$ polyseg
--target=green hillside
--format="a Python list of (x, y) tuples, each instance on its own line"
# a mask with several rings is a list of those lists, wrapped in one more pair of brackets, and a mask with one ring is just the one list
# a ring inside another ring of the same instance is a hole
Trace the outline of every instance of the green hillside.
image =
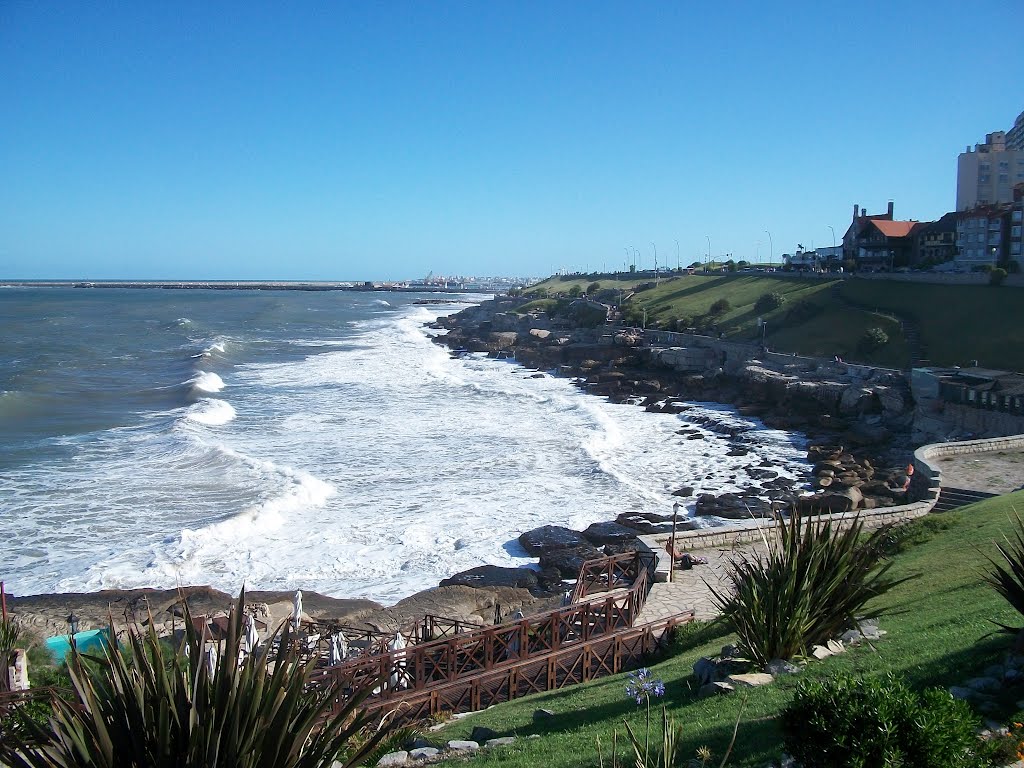
[[(808, 666), (799, 677), (820, 678), (839, 671), (875, 676), (892, 670), (916, 687), (960, 685), (1001, 658), (1012, 641), (1007, 635), (995, 634), (993, 620), (1018, 627), (1023, 621), (982, 579), (986, 554), (995, 553), (993, 542), (1011, 529), (1012, 511), (1024, 509), (1024, 491), (976, 504), (961, 511), (931, 516), (910, 525), (910, 538), (894, 559), (893, 576), (919, 574), (878, 600), (888, 610), (879, 623), (888, 634), (872, 648), (862, 646)], [(642, 733), (644, 711), (624, 694), (625, 674), (587, 684), (503, 704), (451, 724), (436, 736), (443, 739), (466, 738), (475, 725), (490, 727), (502, 735), (541, 734), (541, 739), (520, 739), (511, 747), (479, 753), (473, 765), (572, 767), (597, 765), (597, 741), (603, 745), (606, 764), (614, 730), (623, 738), (623, 718)], [(741, 704), (739, 695), (697, 700), (690, 671), (699, 657), (715, 655), (732, 637), (704, 629), (703, 635), (679, 638), (669, 656), (650, 664), (653, 675), (665, 681), (666, 695), (660, 701), (685, 729), (684, 758), (692, 757), (699, 746), (708, 745), (720, 758), (728, 743)], [(791, 699), (797, 676), (787, 676), (764, 688), (751, 689), (730, 766), (760, 768), (779, 755), (782, 742), (775, 718)], [(1024, 698), (1024, 685), (1005, 689), (992, 716), (1004, 722), (1018, 710), (1014, 702)], [(534, 723), (532, 715), (538, 707), (555, 711), (555, 717)]]
[[(627, 278), (597, 279), (587, 276), (553, 277), (527, 289), (527, 294), (551, 297), (599, 284), (598, 298), (617, 304), (621, 291), (628, 320), (641, 323), (646, 309), (647, 326), (673, 330), (690, 328), (735, 340), (757, 341), (763, 338), (772, 350), (826, 357), (841, 355), (844, 359), (894, 367), (909, 367), (913, 351), (904, 334), (904, 319), (917, 328), (923, 345), (919, 355), (936, 365), (965, 365), (976, 358), (982, 366), (1024, 371), (1024, 295), (1024, 290), (1006, 286), (954, 286), (877, 280), (785, 277), (766, 274), (737, 274), (733, 275), (687, 275), (660, 280)], [(888, 336), (889, 342), (872, 351), (861, 344), (865, 333), (869, 328), (880, 328)], [(754, 304), (766, 293), (778, 293), (785, 299), (782, 307), (759, 313)], [(720, 314), (708, 315), (713, 305), (724, 299), (730, 307)]]

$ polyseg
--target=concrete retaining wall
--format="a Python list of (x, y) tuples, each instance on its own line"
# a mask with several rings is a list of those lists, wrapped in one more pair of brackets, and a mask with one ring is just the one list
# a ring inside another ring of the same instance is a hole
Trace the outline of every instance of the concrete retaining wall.
[[(866, 529), (876, 528), (888, 523), (902, 523), (930, 513), (936, 503), (941, 487), (941, 470), (930, 461), (946, 456), (978, 454), (1003, 450), (1024, 450), (1024, 434), (980, 440), (929, 444), (915, 450), (913, 462), (918, 493), (925, 498), (910, 504), (857, 511)], [(738, 522), (726, 526), (676, 533), (677, 549), (695, 550), (709, 548), (727, 547), (760, 541), (776, 527), (770, 520), (760, 519)], [(819, 515), (814, 518), (822, 521), (831, 519), (839, 529), (847, 527), (854, 518), (854, 514)]]

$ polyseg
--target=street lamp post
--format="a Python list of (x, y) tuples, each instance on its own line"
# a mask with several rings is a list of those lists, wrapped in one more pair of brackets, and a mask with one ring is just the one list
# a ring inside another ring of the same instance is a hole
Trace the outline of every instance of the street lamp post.
[(657, 253), (656, 244), (652, 241), (651, 243), (654, 250), (654, 265), (656, 280), (656, 285), (658, 281), (658, 268)]
[[(836, 242), (835, 231), (832, 225), (828, 225), (832, 235), (833, 248), (832, 255), (832, 259), (836, 259), (837, 255), (836, 250)], [(841, 258), (836, 260), (841, 261)]]
[(676, 239), (677, 261), (677, 272), (681, 272), (680, 252), (680, 248), (678, 239)]
[(705, 264), (705, 271), (709, 271), (708, 270), (710, 266), (711, 250), (711, 245), (710, 236), (706, 235), (708, 246), (707, 258)]
[(766, 230), (765, 231), (768, 235), (770, 243), (770, 257), (769, 266), (773, 265), (774, 259), (774, 254), (772, 237), (770, 231)]

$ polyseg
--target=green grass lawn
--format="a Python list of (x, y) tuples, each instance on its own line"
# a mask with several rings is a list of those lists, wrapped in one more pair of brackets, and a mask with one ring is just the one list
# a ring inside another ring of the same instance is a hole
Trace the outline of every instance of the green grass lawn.
[(861, 305), (898, 313), (913, 318), (920, 327), (921, 339), (927, 351), (927, 357), (934, 365), (966, 365), (975, 358), (984, 367), (1024, 371), (1024, 312), (1024, 290), (1005, 286), (995, 287), (984, 285), (954, 286), (852, 279), (844, 282), (841, 291), (844, 296)]
[[(813, 662), (798, 676), (779, 677), (772, 685), (750, 691), (730, 766), (763, 766), (781, 753), (781, 739), (775, 719), (792, 696), (798, 677), (819, 677), (842, 671), (875, 676), (892, 670), (916, 687), (958, 685), (999, 659), (1011, 643), (1007, 635), (994, 634), (993, 620), (1016, 626), (1024, 622), (982, 579), (986, 554), (994, 553), (993, 541), (1011, 529), (1012, 509), (1024, 512), (1024, 491), (983, 502), (956, 512), (932, 516), (913, 523), (905, 549), (896, 556), (892, 575), (919, 574), (878, 600), (887, 611), (879, 625), (889, 633), (871, 648), (860, 647), (824, 661)], [(478, 754), (472, 764), (554, 768), (598, 764), (597, 741), (603, 745), (606, 764), (614, 730), (624, 739), (623, 718), (636, 729), (643, 729), (644, 710), (624, 695), (625, 674), (507, 703), (454, 722), (434, 736), (441, 740), (467, 738), (475, 725), (487, 726), (504, 735), (540, 734), (541, 739), (519, 739), (513, 746)], [(665, 680), (667, 691), (662, 701), (685, 730), (684, 757), (691, 757), (699, 746), (708, 745), (719, 757), (724, 753), (740, 708), (740, 695), (697, 700), (691, 675), (692, 663), (702, 656), (715, 655), (731, 636), (705, 629), (703, 637), (678, 638), (670, 651), (650, 664), (655, 677)], [(1024, 697), (1024, 688), (1005, 691), (1000, 702), (1004, 721), (1018, 710), (1014, 702)], [(538, 707), (555, 711), (556, 717), (536, 724), (531, 715)]]
[[(891, 367), (908, 367), (911, 355), (898, 322), (885, 313), (911, 318), (917, 323), (929, 362), (940, 365), (965, 365), (976, 358), (982, 366), (1024, 371), (1024, 323), (1018, 322), (1024, 291), (1014, 287), (956, 286), (850, 278), (838, 283), (839, 298), (833, 295), (836, 280), (739, 273), (728, 275), (685, 275), (661, 280), (657, 287), (635, 293), (630, 301), (638, 308), (647, 309), (649, 325), (705, 314), (715, 301), (726, 298), (732, 307), (716, 319), (716, 330), (731, 339), (753, 341), (762, 338), (758, 318), (767, 320), (766, 344), (777, 351), (827, 357), (838, 354), (844, 359)], [(622, 275), (622, 279), (550, 278), (526, 290), (547, 290), (550, 296), (577, 286), (585, 290), (592, 282), (628, 293), (639, 284), (654, 282), (649, 278), (639, 280)], [(866, 329), (874, 327), (882, 328), (891, 340), (883, 347), (867, 354), (857, 347)], [(787, 303), (770, 313), (758, 313), (753, 306), (762, 293), (782, 293)]]

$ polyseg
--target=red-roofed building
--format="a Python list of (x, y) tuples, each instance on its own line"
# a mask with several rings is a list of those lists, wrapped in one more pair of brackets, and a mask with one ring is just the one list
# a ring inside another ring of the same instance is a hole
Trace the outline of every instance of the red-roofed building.
[(910, 265), (914, 250), (914, 232), (922, 223), (913, 220), (903, 221), (894, 220), (894, 204), (890, 200), (886, 213), (870, 215), (858, 205), (854, 206), (853, 220), (843, 238), (843, 259), (856, 261), (858, 271), (890, 271), (895, 268)]

